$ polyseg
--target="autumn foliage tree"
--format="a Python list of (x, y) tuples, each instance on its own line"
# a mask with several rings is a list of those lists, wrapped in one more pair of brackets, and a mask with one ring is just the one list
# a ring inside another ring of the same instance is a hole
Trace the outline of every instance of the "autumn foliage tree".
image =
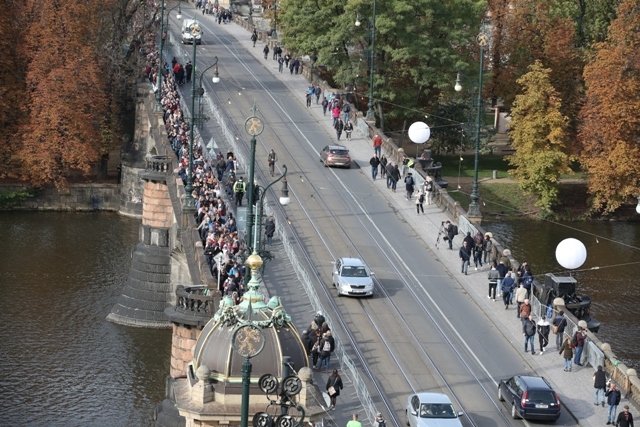
[(558, 93), (551, 84), (551, 70), (543, 67), (541, 61), (537, 61), (529, 67), (529, 71), (517, 81), (522, 88), (521, 93), (515, 98), (512, 110), (511, 138), (515, 153), (507, 159), (512, 168), (510, 172), (517, 180), (522, 190), (537, 197), (537, 204), (546, 214), (551, 211), (558, 198), (558, 182), (561, 174), (569, 172), (569, 157), (566, 153), (566, 131), (568, 120), (561, 112), (561, 103)]
[(591, 204), (594, 211), (613, 212), (623, 204), (635, 200), (640, 194), (640, 6), (637, 0), (624, 0), (619, 6), (616, 19), (612, 22), (607, 40), (597, 45), (594, 59), (585, 67), (584, 77), (587, 88), (586, 99), (580, 115), (582, 125), (579, 130), (579, 138), (582, 148), (581, 161), (588, 171), (588, 189), (592, 197)]

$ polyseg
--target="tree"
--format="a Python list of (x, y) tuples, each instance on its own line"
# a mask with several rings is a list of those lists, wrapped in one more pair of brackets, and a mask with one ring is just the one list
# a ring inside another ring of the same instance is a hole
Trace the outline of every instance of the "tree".
[[(412, 121), (422, 111), (429, 111), (436, 106), (444, 94), (451, 93), (456, 71), (474, 70), (476, 61), (477, 50), (475, 40), (479, 27), (480, 18), (484, 12), (485, 0), (462, 0), (454, 2), (445, 2), (438, 0), (376, 0), (374, 95), (379, 117), (399, 128), (405, 120)], [(335, 82), (341, 87), (353, 86), (362, 108), (368, 101), (372, 5), (371, 0), (328, 0), (320, 2), (313, 0), (282, 0), (279, 20), (284, 43), (288, 46), (294, 46), (297, 54), (317, 54), (318, 62), (329, 69)], [(355, 26), (356, 17), (360, 18), (361, 26)]]
[(585, 103), (580, 113), (581, 125), (578, 136), (582, 149), (580, 160), (588, 171), (588, 190), (592, 197), (591, 204), (593, 209), (611, 213), (623, 204), (632, 201), (640, 195), (640, 116), (640, 62), (638, 58), (640, 51), (640, 4), (635, 0), (624, 0), (619, 6), (616, 19), (612, 22), (607, 40), (596, 45), (596, 52), (593, 60), (588, 63), (584, 71), (584, 77), (587, 89)]
[(22, 52), (28, 59), (25, 79), (28, 92), (26, 102), (27, 118), (21, 127), (21, 145), (18, 150), (24, 173), (34, 185), (54, 184), (58, 187), (65, 187), (70, 177), (77, 173), (88, 174), (100, 156), (98, 149), (104, 117), (106, 113), (106, 94), (96, 48), (90, 41), (95, 39), (96, 24), (93, 12), (96, 6), (88, 2), (77, 2), (65, 3), (54, 0), (42, 0), (31, 5), (31, 12), (34, 17), (26, 31), (26, 38)]
[(522, 190), (537, 197), (537, 205), (546, 213), (550, 213), (558, 197), (558, 181), (561, 174), (569, 172), (569, 158), (566, 152), (566, 130), (568, 119), (561, 114), (561, 104), (558, 93), (550, 83), (551, 70), (543, 67), (541, 61), (537, 61), (529, 67), (529, 72), (518, 79), (518, 83), (522, 88), (522, 92), (516, 96), (512, 110), (511, 138), (515, 153), (507, 159), (512, 168), (509, 172), (517, 179)]

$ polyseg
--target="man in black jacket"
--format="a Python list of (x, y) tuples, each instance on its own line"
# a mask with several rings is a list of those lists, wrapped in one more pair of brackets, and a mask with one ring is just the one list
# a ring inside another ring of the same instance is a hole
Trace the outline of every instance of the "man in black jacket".
[[(467, 272), (471, 256), (471, 250), (468, 245), (468, 241), (463, 241), (463, 245), (460, 249), (459, 252), (459, 256), (462, 262), (461, 272), (467, 275)], [(451, 240), (448, 241), (451, 242)]]
[(536, 324), (533, 320), (532, 316), (530, 314), (523, 322), (523, 334), (525, 338), (524, 348), (525, 354), (528, 350), (528, 344), (532, 345), (531, 346), (531, 354), (534, 355), (535, 353), (535, 343), (534, 339), (536, 332)]
[(593, 376), (595, 393), (594, 404), (596, 406), (600, 404), (604, 407), (605, 403), (606, 374), (603, 370), (603, 368), (600, 364)]
[(605, 394), (609, 406), (608, 413), (608, 419), (606, 424), (609, 425), (611, 424), (614, 425), (616, 421), (616, 417), (617, 407), (620, 402), (621, 398), (621, 394), (614, 383), (611, 383), (609, 390)]
[(629, 411), (629, 407), (628, 405), (624, 405), (624, 410), (619, 414), (617, 419), (616, 422), (616, 426), (621, 427), (632, 427), (634, 426), (632, 414)]

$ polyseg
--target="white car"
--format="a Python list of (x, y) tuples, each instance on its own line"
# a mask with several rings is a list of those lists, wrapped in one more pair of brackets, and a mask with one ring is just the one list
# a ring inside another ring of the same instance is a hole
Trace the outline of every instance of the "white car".
[(406, 410), (407, 420), (407, 426), (414, 427), (462, 427), (459, 417), (464, 414), (461, 412), (456, 412), (450, 399), (446, 394), (430, 392), (422, 392), (409, 396)]
[(338, 292), (338, 296), (346, 295), (351, 296), (372, 296), (374, 288), (373, 277), (374, 273), (370, 271), (361, 259), (357, 258), (344, 258), (339, 258), (335, 261), (332, 276), (332, 280), (333, 286), (337, 288)]

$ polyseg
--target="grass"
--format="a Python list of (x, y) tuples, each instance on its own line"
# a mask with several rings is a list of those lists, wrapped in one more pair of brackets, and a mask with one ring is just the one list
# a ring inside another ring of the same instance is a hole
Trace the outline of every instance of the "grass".
[[(460, 156), (437, 156), (436, 160), (441, 162), (443, 166), (442, 171), (442, 176), (453, 177), (465, 177), (470, 178), (474, 176), (474, 154), (464, 154), (460, 163)], [(503, 156), (493, 155), (479, 155), (479, 166), (478, 171), (479, 179), (488, 178), (492, 178), (494, 169), (497, 172), (497, 178), (505, 178), (509, 177), (508, 172), (508, 164)]]

